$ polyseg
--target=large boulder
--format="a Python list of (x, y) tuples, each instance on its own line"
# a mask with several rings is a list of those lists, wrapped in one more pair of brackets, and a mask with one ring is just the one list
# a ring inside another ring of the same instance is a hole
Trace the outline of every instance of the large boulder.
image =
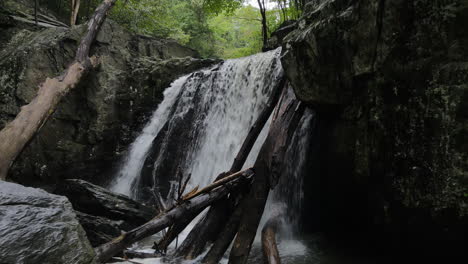
[[(74, 175), (95, 182), (104, 182), (120, 159), (123, 152), (163, 97), (163, 91), (175, 79), (194, 70), (209, 66), (216, 61), (200, 59), (196, 51), (180, 45), (174, 41), (141, 36), (129, 33), (116, 23), (109, 19), (103, 24), (90, 53), (99, 57), (100, 63), (99, 67), (91, 71), (81, 82), (59, 105), (56, 111), (42, 129), (38, 136), (34, 138), (11, 169), (9, 175), (13, 180), (30, 185), (55, 182)], [(2, 31), (0, 39), (0, 129), (15, 117), (21, 106), (29, 102), (35, 96), (38, 86), (47, 77), (52, 77), (61, 73), (74, 58), (76, 48), (86, 28), (85, 24), (70, 28), (62, 27), (39, 27), (17, 20), (19, 2), (7, 0), (4, 6), (0, 5), (0, 27)]]
[(50, 194), (40, 189), (28, 188), (17, 184), (0, 181), (0, 262), (4, 264), (68, 263), (73, 264), (84, 264), (95, 263), (95, 257), (93, 249), (90, 245), (83, 230), (78, 221), (71, 205), (65, 197)]
[(317, 0), (309, 0), (303, 17), (297, 23), (297, 29), (284, 38), (282, 61), (286, 74), (298, 97), (318, 111), (320, 152), (314, 174), (321, 179), (309, 178), (309, 193), (320, 200), (320, 207), (305, 209), (315, 213), (308, 219), (334, 230), (375, 227), (397, 237), (397, 243), (414, 248), (436, 248), (452, 250), (456, 253), (465, 240), (468, 229), (468, 151), (466, 136), (468, 132), (468, 32), (465, 25), (468, 21), (468, 5), (462, 0), (447, 1)]

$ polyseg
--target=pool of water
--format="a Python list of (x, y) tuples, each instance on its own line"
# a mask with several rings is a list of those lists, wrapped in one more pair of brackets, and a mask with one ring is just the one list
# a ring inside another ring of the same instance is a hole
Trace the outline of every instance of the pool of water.
[[(298, 239), (294, 239), (278, 240), (278, 248), (281, 258), (282, 264), (370, 264), (386, 264), (391, 262), (386, 260), (384, 256), (379, 256), (371, 251), (362, 246), (355, 244), (346, 246), (346, 244), (338, 243), (326, 238), (320, 234), (313, 234), (309, 235), (305, 235)], [(198, 263), (202, 257), (196, 260), (188, 261), (176, 260), (169, 257), (164, 258), (150, 259), (132, 259), (131, 262), (122, 262), (120, 263), (131, 264), (139, 263), (146, 264), (187, 264)], [(253, 246), (249, 260), (249, 264), (254, 264), (263, 263), (262, 252), (258, 238)], [(150, 238), (138, 245), (134, 245), (140, 250), (150, 250), (150, 245), (155, 238)], [(220, 263), (224, 264), (228, 264), (228, 254)]]

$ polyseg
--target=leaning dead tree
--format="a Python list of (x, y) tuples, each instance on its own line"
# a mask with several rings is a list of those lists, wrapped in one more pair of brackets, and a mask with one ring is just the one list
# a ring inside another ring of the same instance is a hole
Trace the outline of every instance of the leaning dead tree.
[(179, 221), (187, 216), (192, 214), (205, 208), (214, 202), (226, 196), (233, 189), (237, 188), (253, 177), (254, 173), (252, 169), (247, 170), (230, 175), (229, 180), (218, 181), (199, 191), (194, 192), (184, 199), (178, 202), (178, 204), (167, 210), (161, 213), (153, 219), (145, 224), (125, 233), (111, 241), (95, 249), (98, 261), (105, 262), (114, 256), (122, 252), (125, 248), (142, 239), (159, 232), (173, 223)]
[(36, 97), (28, 104), (22, 107), (16, 118), (5, 126), (0, 132), (0, 180), (5, 180), (9, 169), (18, 156), (54, 112), (61, 99), (69, 93), (71, 89), (75, 88), (84, 75), (88, 71), (98, 63), (96, 58), (89, 58), (89, 54), (90, 48), (108, 12), (117, 0), (104, 0), (102, 4), (97, 8), (93, 16), (88, 23), (88, 28), (78, 47), (74, 61), (70, 65), (63, 74), (54, 78), (48, 78), (40, 86)]

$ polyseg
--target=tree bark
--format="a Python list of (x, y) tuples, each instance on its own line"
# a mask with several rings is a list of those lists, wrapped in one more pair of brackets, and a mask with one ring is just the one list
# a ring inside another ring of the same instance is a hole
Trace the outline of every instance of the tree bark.
[(176, 205), (167, 211), (159, 215), (150, 221), (143, 225), (134, 229), (95, 249), (98, 261), (104, 262), (121, 252), (128, 246), (142, 239), (158, 232), (174, 223), (183, 219), (194, 212), (199, 211), (216, 201), (226, 196), (230, 191), (230, 190), (239, 186), (244, 182), (243, 179), (250, 179), (253, 175), (253, 170), (247, 170), (242, 175), (242, 177), (238, 177), (211, 191), (181, 202), (180, 204)]
[(37, 27), (38, 24), (38, 0), (35, 0), (34, 13), (35, 19), (35, 23)]
[[(197, 257), (205, 249), (207, 242), (216, 240), (216, 236), (224, 228), (221, 224), (228, 220), (234, 210), (235, 200), (239, 199), (237, 194), (233, 192), (232, 198), (221, 200), (212, 205), (207, 214), (195, 226), (175, 254), (178, 256), (183, 256), (187, 259), (192, 259)], [(265, 125), (278, 102), (286, 82), (286, 78), (282, 76), (281, 78), (277, 80), (276, 84), (273, 88), (271, 96), (266, 107), (260, 114), (251, 128), (231, 166), (230, 172), (239, 171), (244, 164), (258, 136)], [(221, 174), (217, 178), (225, 177), (227, 174)], [(229, 240), (231, 242), (236, 232)], [(227, 235), (233, 232), (226, 231)]]
[(281, 264), (281, 261), (277, 247), (276, 236), (278, 225), (278, 218), (272, 218), (268, 220), (262, 230), (262, 249), (264, 261), (265, 264)]
[(90, 47), (96, 36), (108, 12), (117, 0), (104, 0), (102, 4), (97, 8), (92, 18), (88, 24), (88, 29), (78, 47), (75, 59), (67, 69), (63, 75), (53, 78), (48, 78), (40, 85), (37, 96), (28, 104), (22, 107), (20, 111), (14, 120), (6, 125), (0, 132), (0, 180), (5, 180), (9, 169), (18, 156), (54, 112), (61, 99), (68, 94), (71, 89), (75, 88), (85, 73), (96, 64), (96, 59), (92, 58), (88, 58)]
[(72, 0), (71, 3), (72, 6), (71, 9), (70, 26), (74, 26), (76, 24), (77, 18), (79, 12), (80, 4), (80, 0)]
[(265, 1), (263, 0), (257, 0), (259, 7), (262, 19), (262, 32), (263, 46), (266, 46), (268, 38), (268, 28), (266, 16), (266, 8)]
[(269, 190), (275, 186), (278, 180), (286, 151), (288, 145), (304, 111), (304, 106), (295, 97), (291, 87), (287, 91), (285, 90), (278, 106), (274, 114), (268, 135), (261, 149), (258, 157), (254, 165), (255, 177), (248, 195), (244, 196), (238, 206), (242, 207), (243, 211), (237, 234), (229, 258), (229, 264), (245, 264), (249, 255), (253, 241), (255, 237), (259, 222), (262, 216), (269, 192)]

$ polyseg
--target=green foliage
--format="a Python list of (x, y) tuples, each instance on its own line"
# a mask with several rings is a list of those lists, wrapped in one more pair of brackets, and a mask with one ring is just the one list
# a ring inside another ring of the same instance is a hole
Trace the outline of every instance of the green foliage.
[(262, 42), (261, 29), (261, 23), (259, 11), (251, 6), (246, 6), (237, 10), (232, 14), (221, 14), (210, 19), (209, 23), (210, 27), (213, 31), (217, 55), (223, 58), (235, 58), (250, 55), (261, 51)]
[(258, 10), (252, 7), (242, 7), (242, 0), (180, 0), (176, 1), (170, 0), (128, 0), (127, 3), (121, 1), (114, 7), (111, 17), (131, 31), (141, 34), (175, 39), (180, 43), (198, 50), (203, 57), (235, 58), (252, 54), (261, 51), (260, 27), (259, 14)]
[[(246, 0), (119, 0), (111, 12), (110, 17), (129, 30), (138, 34), (164, 38), (171, 38), (200, 52), (203, 57), (235, 58), (249, 55), (261, 51), (262, 42), (261, 29), (261, 16), (258, 9), (244, 4)], [(269, 0), (277, 3), (277, 8), (266, 11), (269, 34), (279, 27), (284, 20), (293, 19), (297, 17), (300, 11), (293, 5), (302, 1), (282, 0)], [(40, 0), (41, 6), (45, 6), (54, 11), (63, 22), (68, 23), (70, 14), (71, 0)], [(102, 0), (81, 0), (81, 5), (78, 17), (78, 24), (87, 20)]]
[(128, 0), (126, 1), (118, 1), (112, 11), (110, 17), (117, 21), (128, 29), (139, 34), (150, 35), (164, 37), (169, 37), (178, 36), (174, 38), (182, 42), (187, 37), (180, 33), (180, 27), (178, 21), (172, 18), (170, 12), (169, 12), (173, 6), (174, 1), (168, 0)]
[(231, 14), (236, 10), (241, 7), (244, 0), (204, 0), (203, 2), (205, 10), (209, 13), (214, 14), (219, 14), (223, 12), (230, 14)]

